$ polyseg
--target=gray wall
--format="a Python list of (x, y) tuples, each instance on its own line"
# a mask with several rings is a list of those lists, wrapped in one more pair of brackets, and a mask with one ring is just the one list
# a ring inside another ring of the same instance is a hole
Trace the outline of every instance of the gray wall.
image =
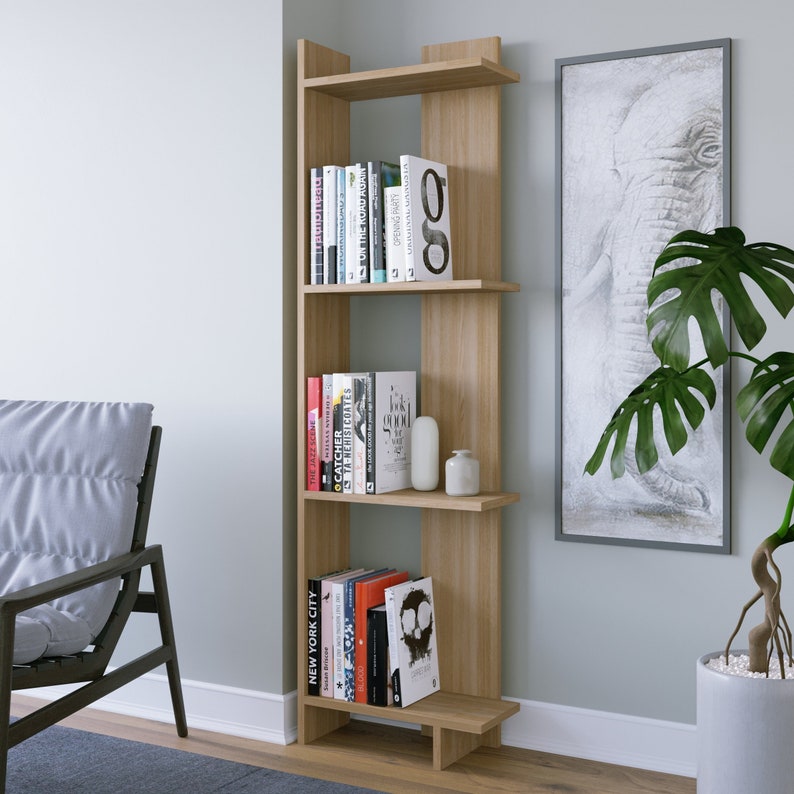
[[(349, 0), (335, 5), (347, 24), (330, 30), (312, 2), (285, 3), (287, 31), (351, 53), (355, 70), (417, 62), (422, 44), (491, 35), (502, 36), (504, 63), (522, 74), (522, 83), (503, 90), (503, 275), (522, 284), (521, 293), (503, 298), (503, 356), (504, 488), (521, 491), (521, 503), (504, 510), (503, 689), (507, 696), (674, 721), (694, 722), (694, 660), (704, 652), (722, 647), (753, 587), (748, 571), (753, 546), (780, 523), (788, 492), (787, 481), (767, 467), (745, 443), (737, 425), (733, 450), (733, 556), (556, 542), (554, 538), (555, 270), (554, 235), (554, 58), (727, 37), (733, 38), (733, 218), (752, 238), (794, 242), (791, 220), (793, 203), (784, 179), (792, 172), (793, 151), (788, 140), (794, 110), (786, 98), (794, 57), (787, 40), (794, 12), (768, 0), (749, 5), (708, 0), (654, 4), (617, 0), (597, 2), (520, 3), (496, 0), (487, 3), (407, 0), (399, 4)], [(418, 104), (403, 100), (397, 114), (383, 102), (354, 107), (353, 158), (386, 157), (417, 148)], [(405, 555), (405, 541), (415, 543), (415, 517), (357, 511), (360, 561)], [(385, 320), (388, 305), (356, 306), (356, 318)], [(359, 346), (353, 352), (356, 367), (376, 352)], [(385, 358), (403, 364), (412, 353), (384, 351)], [(779, 326), (772, 334), (775, 346), (791, 343)], [(411, 313), (401, 302), (390, 311)], [(285, 49), (293, 46), (285, 33)]]
[[(194, 680), (278, 693), (283, 690), (282, 538), (288, 502), (281, 495), (293, 469), (283, 467), (281, 204), (281, 3), (274, 0), (172, 0), (162, 1), (40, 0), (32, 3), (0, 3), (0, 379), (4, 398), (143, 400), (152, 402), (164, 435), (150, 539), (164, 544), (183, 675)], [(142, 617), (124, 651), (135, 652), (149, 631)]]

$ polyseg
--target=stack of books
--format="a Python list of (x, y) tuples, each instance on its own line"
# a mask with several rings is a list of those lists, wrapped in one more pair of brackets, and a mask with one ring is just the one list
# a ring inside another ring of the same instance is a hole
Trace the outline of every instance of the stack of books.
[(378, 494), (411, 487), (411, 429), (417, 414), (415, 370), (355, 373), (334, 373), (307, 377), (306, 489), (310, 491), (329, 491), (341, 494)]
[(310, 284), (329, 284), (443, 280), (452, 279), (452, 263), (447, 165), (412, 155), (401, 155), (397, 164), (378, 160), (345, 165), (324, 165), (310, 169)]
[(348, 569), (308, 579), (308, 694), (380, 706), (407, 706), (440, 689), (432, 579), (427, 577), (411, 581), (407, 572), (394, 569), (365, 570)]

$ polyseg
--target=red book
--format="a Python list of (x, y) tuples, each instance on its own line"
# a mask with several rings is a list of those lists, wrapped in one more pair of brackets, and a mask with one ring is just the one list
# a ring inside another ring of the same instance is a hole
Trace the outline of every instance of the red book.
[(321, 450), (320, 446), (322, 390), (322, 377), (311, 376), (307, 378), (307, 422), (306, 427), (307, 433), (306, 456), (306, 489), (310, 491), (321, 491)]
[(410, 575), (405, 571), (391, 571), (377, 577), (355, 583), (355, 654), (354, 658), (355, 690), (355, 702), (367, 703), (367, 659), (368, 655), (367, 630), (367, 610), (371, 607), (383, 604), (385, 600), (384, 592), (387, 587), (407, 581)]

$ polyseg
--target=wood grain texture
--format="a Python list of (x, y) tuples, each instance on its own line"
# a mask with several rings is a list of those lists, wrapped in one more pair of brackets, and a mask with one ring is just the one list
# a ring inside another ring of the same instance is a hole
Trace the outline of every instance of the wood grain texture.
[[(61, 723), (69, 727), (305, 776), (352, 785), (366, 786), (392, 794), (449, 794), (454, 791), (469, 794), (541, 794), (545, 792), (565, 792), (569, 794), (695, 794), (696, 785), (693, 779), (509, 747), (477, 749), (440, 773), (432, 769), (433, 741), (414, 730), (355, 721), (308, 746), (297, 744), (284, 746), (194, 729), (183, 740), (177, 736), (173, 725), (91, 709), (86, 709)], [(28, 696), (14, 694), (11, 714), (22, 717), (41, 702)]]
[(306, 80), (305, 85), (318, 92), (350, 101), (358, 101), (470, 88), (476, 86), (494, 86), (517, 82), (521, 79), (518, 74), (493, 61), (476, 55), (471, 57), (447, 61), (437, 60), (429, 63), (360, 72), (350, 75), (325, 76)]
[(349, 74), (349, 57), (303, 40), (298, 47), (298, 212), (308, 219), (308, 170), (313, 166), (349, 162), (349, 101), (414, 93), (422, 94), (422, 155), (449, 165), (453, 281), (434, 284), (308, 286), (308, 222), (299, 229), (298, 332), (300, 409), (298, 482), (304, 483), (305, 377), (349, 369), (349, 301), (350, 295), (416, 293), (422, 294), (422, 413), (438, 419), (443, 461), (454, 449), (471, 448), (480, 462), (481, 496), (452, 500), (441, 490), (426, 495), (413, 491), (370, 497), (298, 492), (299, 742), (314, 742), (355, 713), (375, 717), (383, 713), (372, 707), (306, 696), (305, 579), (346, 565), (349, 558), (349, 503), (360, 501), (422, 508), (422, 572), (434, 579), (442, 693), (422, 701), (411, 716), (431, 733), (435, 746), (432, 762), (436, 769), (444, 768), (479, 745), (499, 746), (501, 722), (518, 708), (515, 703), (501, 700), (501, 507), (517, 500), (519, 495), (501, 493), (500, 342), (501, 293), (518, 290), (518, 285), (501, 283), (500, 204), (501, 178), (500, 129), (501, 85), (519, 78), (501, 65), (499, 37), (424, 48), (420, 65)]

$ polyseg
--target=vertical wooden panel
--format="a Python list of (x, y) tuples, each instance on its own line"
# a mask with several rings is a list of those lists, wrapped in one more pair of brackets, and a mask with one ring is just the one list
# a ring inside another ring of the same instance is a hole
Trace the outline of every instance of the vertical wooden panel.
[[(349, 103), (305, 88), (302, 82), (308, 78), (348, 72), (350, 58), (346, 55), (301, 39), (298, 43), (298, 110), (297, 193), (298, 233), (296, 266), (298, 270), (298, 425), (297, 429), (298, 447), (298, 614), (301, 626), (307, 613), (307, 578), (346, 566), (349, 558), (349, 506), (345, 504), (306, 502), (303, 497), (305, 483), (306, 377), (327, 372), (346, 371), (349, 367), (349, 300), (346, 296), (306, 295), (301, 286), (309, 282), (309, 171), (311, 167), (332, 164), (347, 165), (349, 158)], [(309, 707), (304, 704), (307, 684), (307, 639), (304, 631), (298, 631), (299, 742), (307, 743), (348, 721), (348, 714)]]
[[(501, 511), (473, 514), (423, 509), (422, 526), (422, 570), (433, 577), (436, 602), (442, 687), (451, 691), (495, 698), (501, 698)], [(442, 461), (456, 448), (469, 448), (480, 461), (482, 490), (501, 488), (500, 353), (500, 295), (423, 295), (422, 318), (422, 412), (438, 418)], [(449, 172), (454, 278), (501, 279), (501, 227), (500, 88), (480, 88), (427, 94), (422, 99), (422, 152), (425, 157), (449, 164)], [(423, 48), (423, 62), (481, 55), (499, 63), (500, 39), (492, 38)], [(499, 729), (494, 729), (484, 739), (490, 745), (499, 743)]]

